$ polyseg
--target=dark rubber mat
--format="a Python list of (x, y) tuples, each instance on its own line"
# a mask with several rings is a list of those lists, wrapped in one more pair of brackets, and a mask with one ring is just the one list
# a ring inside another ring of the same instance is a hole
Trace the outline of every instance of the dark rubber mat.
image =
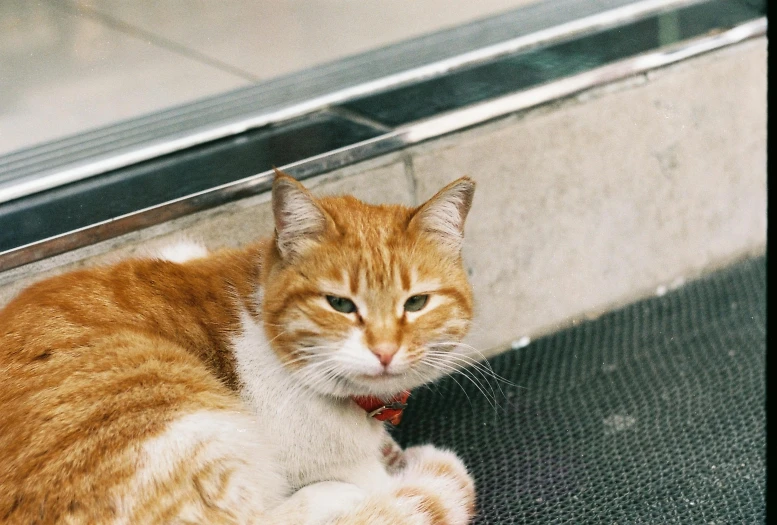
[(544, 523), (693, 524), (764, 523), (765, 510), (765, 259), (757, 257), (658, 297), (648, 299), (508, 352), (488, 361), (495, 372), (518, 386), (478, 378), (488, 395), (460, 374), (414, 393), (395, 437), (405, 446), (427, 442), (452, 448), (462, 456), (477, 480), (480, 524)]

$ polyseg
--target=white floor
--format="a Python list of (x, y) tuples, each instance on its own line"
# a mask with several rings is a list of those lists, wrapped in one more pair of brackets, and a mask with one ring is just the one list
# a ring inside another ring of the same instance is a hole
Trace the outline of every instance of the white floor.
[(0, 0), (0, 154), (212, 95), (440, 29), (454, 26), (542, 0), (306, 0)]

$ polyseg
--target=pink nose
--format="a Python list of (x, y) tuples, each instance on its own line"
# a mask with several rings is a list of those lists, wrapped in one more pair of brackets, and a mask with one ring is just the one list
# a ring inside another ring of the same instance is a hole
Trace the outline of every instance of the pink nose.
[(393, 343), (379, 343), (370, 348), (372, 353), (376, 355), (383, 366), (388, 366), (399, 349), (397, 345)]

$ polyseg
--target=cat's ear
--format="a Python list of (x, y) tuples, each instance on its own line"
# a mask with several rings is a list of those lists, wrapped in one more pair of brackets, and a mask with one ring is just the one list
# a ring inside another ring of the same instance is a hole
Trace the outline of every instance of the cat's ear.
[(409, 224), (408, 228), (431, 236), (444, 247), (458, 254), (461, 248), (463, 240), (464, 223), (471, 206), (475, 188), (475, 182), (467, 177), (462, 177), (446, 186), (430, 199), (416, 210)]
[(275, 240), (277, 248), (282, 258), (289, 259), (301, 254), (309, 247), (317, 242), (325, 233), (327, 226), (327, 218), (326, 214), (315, 201), (311, 194), (298, 181), (275, 168), (275, 177), (272, 188), (272, 204), (275, 226)]

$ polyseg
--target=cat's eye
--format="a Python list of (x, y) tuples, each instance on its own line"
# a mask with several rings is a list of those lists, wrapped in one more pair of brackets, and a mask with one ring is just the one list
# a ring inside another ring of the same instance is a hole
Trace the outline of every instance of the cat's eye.
[(404, 310), (408, 312), (415, 312), (419, 311), (424, 308), (427, 303), (429, 295), (416, 295), (411, 297), (405, 302), (404, 306)]
[(349, 299), (337, 296), (327, 295), (326, 298), (330, 306), (335, 310), (339, 312), (348, 314), (357, 311), (356, 305)]

